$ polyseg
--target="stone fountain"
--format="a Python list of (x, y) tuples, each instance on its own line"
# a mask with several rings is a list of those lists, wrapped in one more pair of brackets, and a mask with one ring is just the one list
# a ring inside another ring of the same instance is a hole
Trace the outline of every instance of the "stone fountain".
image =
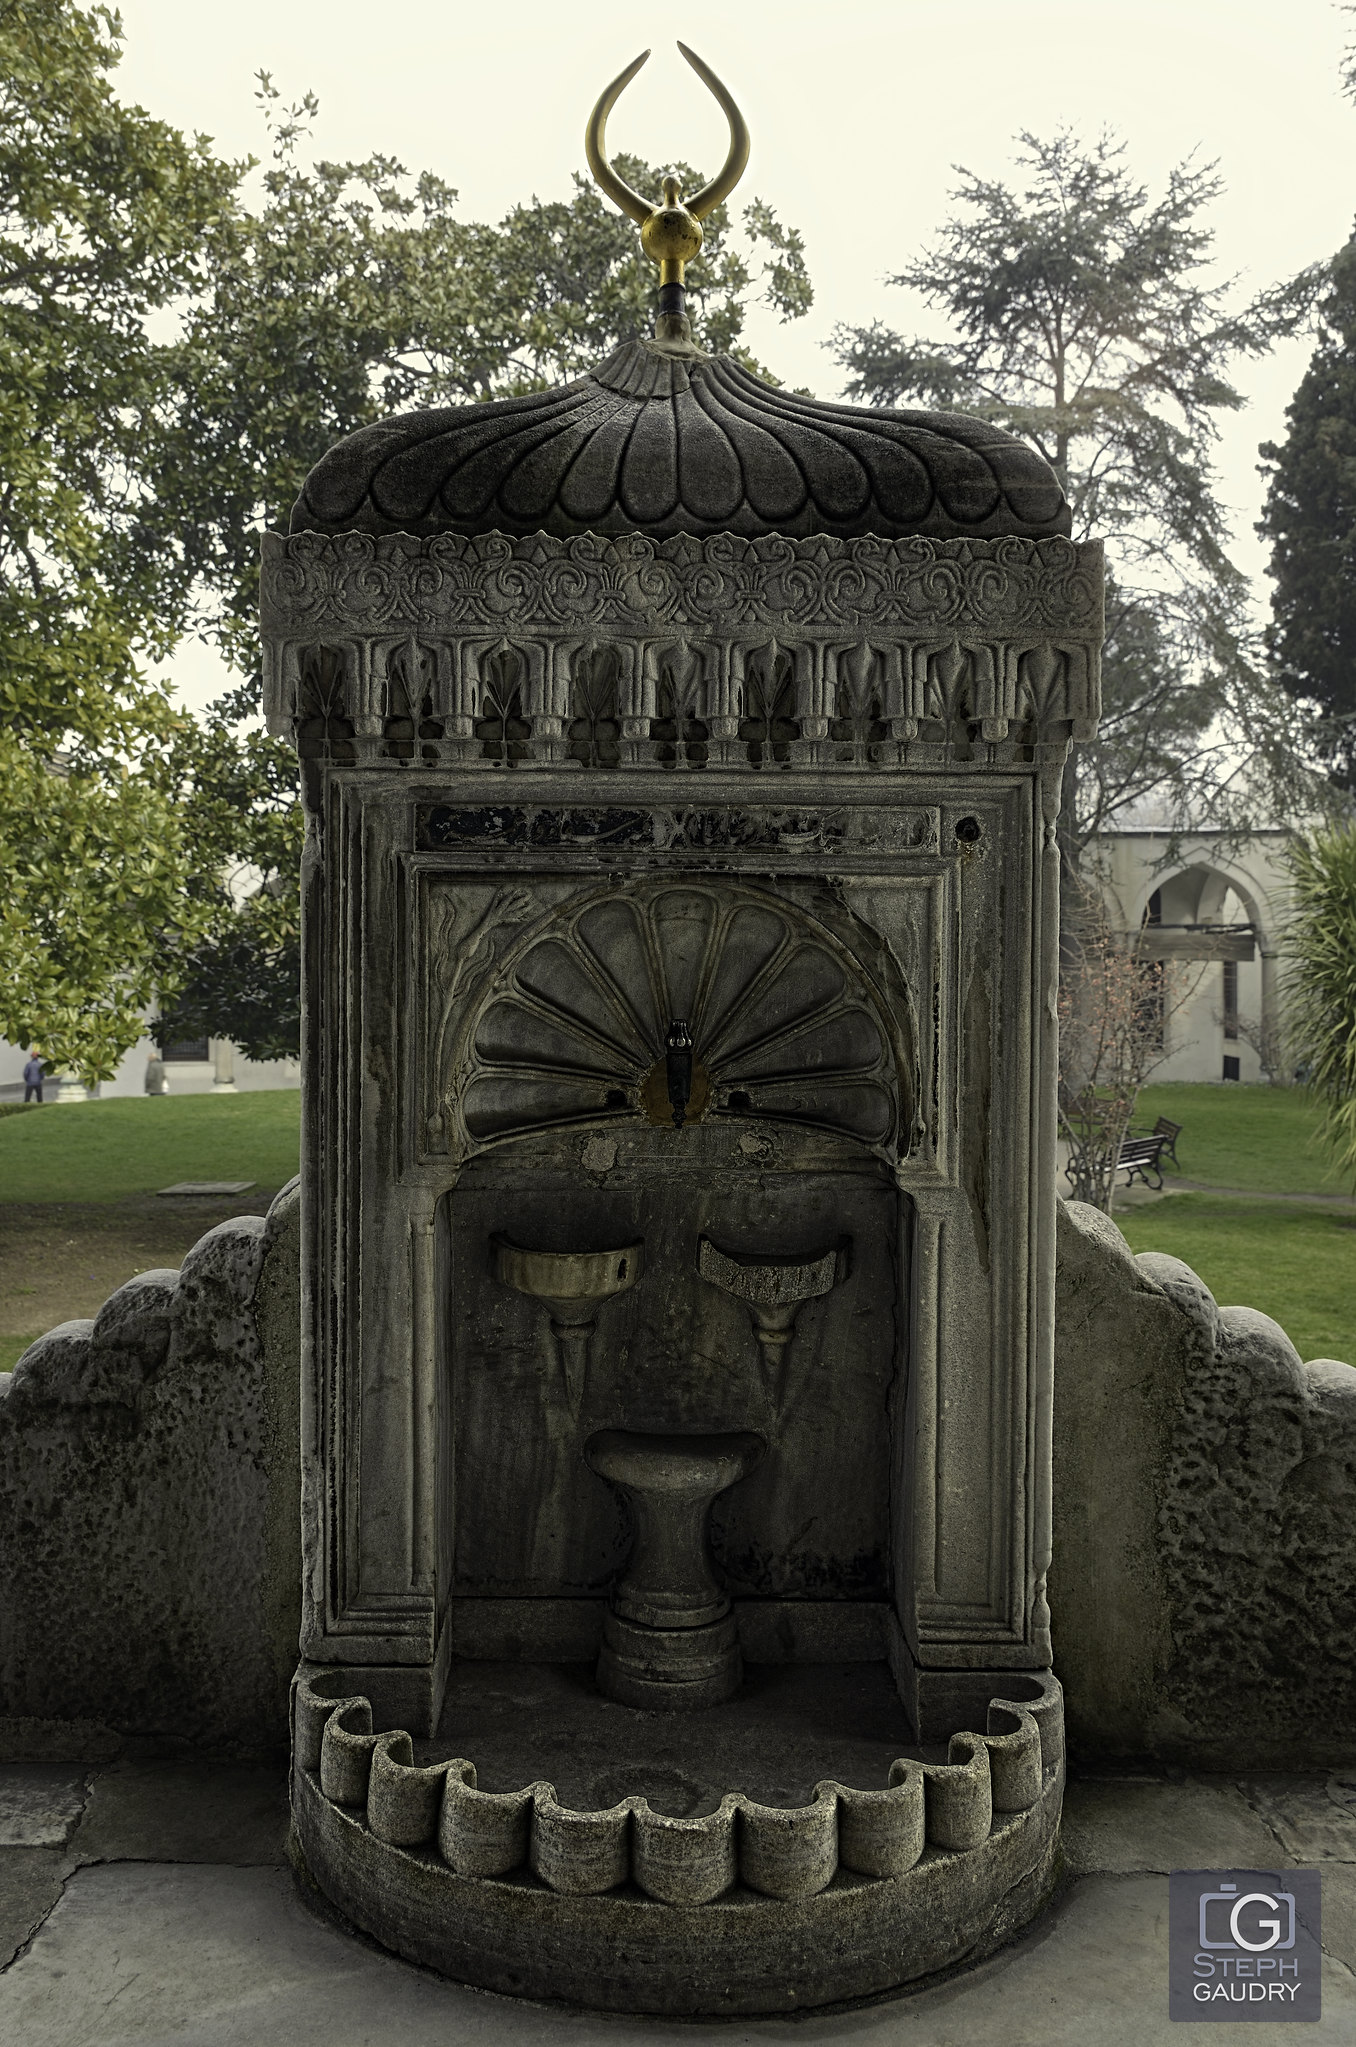
[(1055, 1142), (1056, 818), (1068, 745), (1095, 728), (1102, 593), (1099, 547), (1073, 541), (1059, 482), (1029, 446), (962, 415), (858, 411), (776, 390), (692, 340), (681, 280), (703, 217), (738, 178), (748, 138), (725, 88), (692, 58), (731, 116), (730, 162), (689, 204), (631, 193), (605, 156), (606, 93), (589, 127), (590, 165), (661, 264), (659, 324), (569, 386), (508, 402), (401, 416), (344, 441), (309, 476), (287, 534), (264, 541), (268, 718), (299, 746), (306, 802), (303, 1446), (305, 1614), (293, 1718), (294, 1831), (313, 1880), (351, 1922), (410, 1959), (505, 1992), (674, 2015), (782, 2011), (888, 1990), (989, 1951), (1039, 1910), (1052, 1882), (1064, 1765), (1048, 1613)]

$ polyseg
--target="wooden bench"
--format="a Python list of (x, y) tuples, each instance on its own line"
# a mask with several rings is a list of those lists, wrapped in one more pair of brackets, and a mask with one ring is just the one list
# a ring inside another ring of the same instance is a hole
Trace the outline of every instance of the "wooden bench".
[[(1169, 1143), (1168, 1137), (1160, 1132), (1151, 1135), (1125, 1138), (1122, 1142), (1117, 1161), (1117, 1170), (1126, 1170), (1128, 1188), (1137, 1178), (1147, 1187), (1152, 1186), (1155, 1191), (1161, 1191), (1163, 1186), (1161, 1158)], [(1155, 1175), (1150, 1182), (1149, 1174)]]
[(1153, 1135), (1161, 1136), (1166, 1140), (1162, 1152), (1173, 1161), (1174, 1167), (1179, 1165), (1175, 1148), (1177, 1139), (1181, 1134), (1183, 1126), (1161, 1115), (1153, 1126)]

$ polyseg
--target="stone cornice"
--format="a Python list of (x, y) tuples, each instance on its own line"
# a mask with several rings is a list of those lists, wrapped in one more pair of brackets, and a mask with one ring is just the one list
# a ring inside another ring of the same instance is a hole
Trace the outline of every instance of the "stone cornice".
[(264, 535), (261, 620), (266, 635), (507, 632), (729, 635), (754, 631), (794, 641), (853, 637), (864, 632), (899, 638), (944, 634), (1075, 638), (1091, 644), (1102, 638), (1102, 544), (1050, 539), (855, 539), (715, 536), (657, 541), (638, 536), (511, 539), (501, 534), (473, 536)]

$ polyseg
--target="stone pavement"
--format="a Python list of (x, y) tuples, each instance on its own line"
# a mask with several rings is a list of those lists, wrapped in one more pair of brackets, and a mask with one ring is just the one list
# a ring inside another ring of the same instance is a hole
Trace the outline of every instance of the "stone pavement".
[[(632, 2020), (515, 2002), (451, 1985), (344, 1934), (302, 1902), (285, 1859), (285, 1783), (282, 1771), (153, 1759), (126, 1752), (103, 1765), (0, 1764), (0, 2036), (3, 2047), (274, 2047), (585, 2047), (585, 2043), (690, 2043), (696, 2033), (736, 2044), (782, 2040), (808, 2047), (1165, 2047), (1182, 2036), (1166, 2017), (1166, 1871), (1176, 1867), (1320, 1866), (1323, 1870), (1324, 2017), (1302, 2037), (1323, 2047), (1356, 2043), (1356, 1770), (1350, 1778), (1136, 1776), (1084, 1778), (1070, 1784), (1066, 1805), (1067, 1881), (1052, 1907), (1022, 1939), (977, 1969), (912, 1995), (858, 2009), (786, 2020), (694, 2025)], [(1290, 2028), (1267, 2021), (1247, 2027), (1246, 2047), (1286, 2041)]]

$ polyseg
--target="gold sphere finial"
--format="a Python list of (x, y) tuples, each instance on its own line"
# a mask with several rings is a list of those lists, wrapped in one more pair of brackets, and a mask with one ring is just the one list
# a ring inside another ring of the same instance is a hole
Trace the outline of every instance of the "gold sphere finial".
[(711, 91), (727, 116), (731, 142), (723, 170), (685, 205), (679, 179), (672, 174), (664, 176), (661, 205), (645, 199), (616, 174), (606, 155), (606, 121), (620, 94), (651, 55), (647, 49), (604, 90), (586, 126), (585, 147), (590, 170), (599, 188), (640, 225), (642, 247), (660, 270), (660, 304), (656, 339), (689, 342), (692, 334), (683, 307), (685, 266), (697, 256), (703, 243), (702, 221), (734, 188), (747, 165), (751, 141), (742, 114), (724, 85), (694, 52), (679, 41), (679, 51)]

